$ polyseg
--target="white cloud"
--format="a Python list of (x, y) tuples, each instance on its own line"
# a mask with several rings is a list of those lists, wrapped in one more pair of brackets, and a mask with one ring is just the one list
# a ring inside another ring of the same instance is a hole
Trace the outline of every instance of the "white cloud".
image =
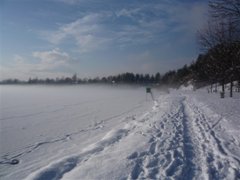
[(40, 63), (39, 64), (42, 69), (46, 68), (49, 69), (50, 67), (50, 69), (61, 65), (65, 65), (70, 59), (69, 55), (65, 52), (62, 52), (58, 49), (54, 49), (49, 51), (33, 52), (33, 57), (40, 59)]
[(64, 75), (69, 75), (69, 73), (65, 73), (64, 70), (66, 67), (68, 70), (72, 68), (72, 66), (70, 62), (71, 60), (70, 56), (65, 52), (63, 52), (58, 49), (52, 49), (54, 50), (47, 51), (43, 51), (33, 52), (32, 55), (33, 58), (36, 58), (37, 62), (36, 63), (32, 63), (27, 59), (19, 55), (14, 55), (13, 60), (14, 58), (14, 64), (13, 64), (6, 66), (1, 66), (0, 70), (1, 74), (1, 79), (14, 78), (22, 79), (26, 79), (30, 77), (38, 77), (42, 78), (51, 77), (60, 77)]

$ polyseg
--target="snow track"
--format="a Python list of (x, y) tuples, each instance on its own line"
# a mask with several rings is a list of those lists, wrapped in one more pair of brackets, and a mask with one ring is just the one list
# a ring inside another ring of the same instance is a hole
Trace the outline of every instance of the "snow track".
[(134, 159), (134, 167), (128, 179), (155, 179), (168, 178), (166, 177), (177, 179), (177, 178), (182, 179), (182, 178), (191, 179), (196, 175), (196, 166), (198, 166), (194, 164), (195, 154), (193, 141), (192, 143), (190, 128), (184, 111), (184, 104), (185, 98), (180, 97), (170, 105), (170, 111), (159, 118), (157, 117), (158, 121), (153, 122), (153, 127), (151, 131), (150, 130), (152, 136), (148, 141), (149, 147), (146, 151), (138, 153), (136, 152), (129, 157), (135, 157), (129, 159)]
[(146, 151), (140, 152), (135, 152), (129, 156), (129, 159), (134, 165), (131, 173), (128, 177), (128, 179), (164, 179), (166, 178), (175, 179), (236, 179), (240, 178), (240, 164), (239, 158), (229, 153), (222, 143), (220, 138), (218, 138), (214, 130), (215, 124), (211, 127), (208, 122), (212, 122), (210, 117), (206, 117), (202, 111), (192, 102), (190, 98), (182, 96), (178, 97), (175, 97), (170, 108), (170, 112), (159, 118), (154, 123), (151, 133), (152, 136), (149, 141), (149, 147)]
[(240, 164), (239, 157), (235, 157), (235, 156), (228, 152), (227, 148), (223, 145), (222, 141), (216, 134), (214, 130), (216, 123), (212, 126), (208, 123), (211, 122), (211, 117), (207, 117), (200, 109), (200, 108), (195, 105), (191, 102), (186, 102), (187, 111), (189, 115), (192, 120), (193, 128), (195, 133), (196, 141), (198, 144), (198, 148), (201, 152), (201, 156), (204, 157), (204, 160), (202, 169), (205, 169), (207, 176), (208, 174), (208, 179), (235, 179), (240, 178)]

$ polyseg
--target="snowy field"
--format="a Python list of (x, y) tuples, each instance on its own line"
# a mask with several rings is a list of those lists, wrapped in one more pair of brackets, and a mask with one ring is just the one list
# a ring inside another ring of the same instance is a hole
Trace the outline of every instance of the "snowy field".
[(146, 97), (145, 89), (137, 87), (99, 86), (1, 86), (0, 143), (0, 179), (30, 179), (44, 180), (52, 179), (173, 179), (240, 179), (240, 99), (239, 94), (234, 94), (234, 98), (219, 99), (219, 94), (208, 94), (205, 89), (194, 92), (187, 90), (173, 91), (169, 94), (160, 91), (154, 90), (155, 101), (151, 101), (151, 96)]

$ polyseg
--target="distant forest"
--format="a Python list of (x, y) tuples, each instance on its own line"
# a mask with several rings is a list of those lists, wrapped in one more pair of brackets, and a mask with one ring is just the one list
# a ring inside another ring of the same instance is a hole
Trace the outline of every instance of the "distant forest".
[(224, 84), (229, 83), (231, 84), (231, 91), (232, 93), (233, 82), (238, 80), (238, 86), (240, 87), (240, 0), (209, 0), (209, 13), (208, 21), (206, 22), (207, 26), (203, 27), (197, 34), (197, 38), (200, 46), (201, 52), (197, 59), (191, 65), (185, 65), (181, 68), (177, 70), (171, 70), (164, 74), (156, 73), (155, 75), (147, 74), (143, 74), (125, 73), (113, 76), (98, 78), (100, 77), (92, 78), (78, 78), (76, 74), (71, 77), (65, 77), (53, 79), (49, 78), (43, 79), (31, 78), (27, 81), (23, 82), (16, 79), (8, 79), (1, 82), (1, 84), (16, 84), (20, 83), (31, 84), (72, 84), (95, 83), (116, 83), (139, 84), (150, 84), (167, 85), (171, 87), (178, 87), (183, 84), (190, 82), (197, 88), (206, 85), (218, 83), (222, 85), (222, 92), (225, 92)]

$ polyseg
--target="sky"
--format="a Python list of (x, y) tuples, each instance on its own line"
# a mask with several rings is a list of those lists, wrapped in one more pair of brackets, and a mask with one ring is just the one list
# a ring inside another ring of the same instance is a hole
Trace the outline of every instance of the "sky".
[(207, 1), (203, 0), (88, 0), (0, 0), (0, 79), (15, 78), (26, 80), (30, 77), (46, 78), (47, 77), (53, 78), (71, 76), (76, 72), (79, 78), (114, 75), (126, 72), (154, 74), (158, 72), (162, 74), (169, 70), (180, 68), (185, 64), (189, 64), (195, 60), (199, 53), (199, 48), (197, 42), (197, 31), (203, 27), (206, 22), (207, 12)]

